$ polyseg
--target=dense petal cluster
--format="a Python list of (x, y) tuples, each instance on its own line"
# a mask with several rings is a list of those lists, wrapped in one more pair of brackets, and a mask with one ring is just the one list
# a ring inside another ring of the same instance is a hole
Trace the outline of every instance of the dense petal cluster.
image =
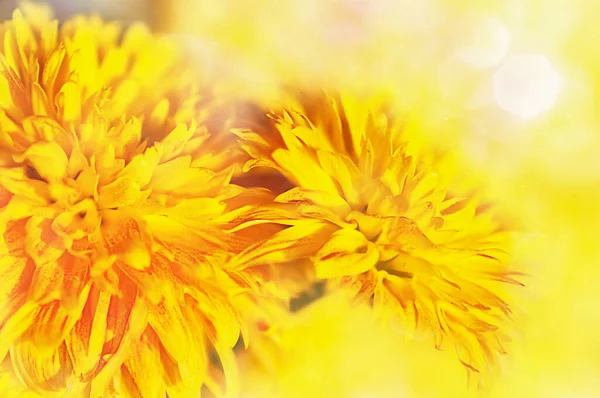
[[(170, 39), (153, 37), (143, 26), (135, 25), (124, 31), (117, 24), (105, 23), (98, 17), (78, 17), (59, 26), (49, 11), (26, 4), (0, 27), (0, 280), (0, 361), (3, 372), (40, 396), (78, 396), (185, 397), (198, 396), (203, 385), (218, 391), (223, 370), (230, 388), (235, 390), (235, 365), (232, 349), (244, 327), (241, 316), (233, 303), (239, 295), (257, 287), (251, 274), (223, 269), (228, 258), (262, 237), (273, 228), (242, 230), (236, 229), (253, 207), (271, 198), (265, 189), (245, 189), (230, 183), (239, 150), (223, 139), (227, 126), (227, 106), (214, 97), (201, 67)], [(12, 388), (2, 392), (2, 396), (20, 393)]]
[(480, 373), (503, 352), (508, 336), (504, 326), (512, 313), (504, 294), (506, 284), (518, 284), (509, 265), (511, 234), (509, 226), (496, 217), (492, 207), (477, 199), (475, 194), (454, 192), (445, 186), (434, 161), (426, 161), (411, 152), (409, 141), (419, 138), (407, 136), (403, 119), (386, 109), (384, 100), (362, 101), (350, 95), (323, 94), (299, 95), (282, 109), (271, 110), (268, 120), (255, 128), (235, 130), (242, 146), (252, 158), (246, 164), (246, 169), (269, 167), (278, 170), (295, 186), (276, 197), (272, 220), (290, 226), (264, 242), (259, 242), (236, 257), (233, 262), (241, 267), (262, 263), (282, 263), (309, 259), (318, 278), (351, 289), (358, 298), (371, 302), (376, 311), (408, 332), (423, 329), (433, 335), (436, 347), (440, 347), (444, 338), (453, 341), (463, 365)]

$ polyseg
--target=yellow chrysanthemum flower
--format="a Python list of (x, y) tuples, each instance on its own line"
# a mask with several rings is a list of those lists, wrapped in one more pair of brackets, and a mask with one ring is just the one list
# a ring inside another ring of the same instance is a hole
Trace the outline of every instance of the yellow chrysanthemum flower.
[(354, 290), (357, 296), (371, 301), (376, 310), (408, 332), (420, 325), (433, 334), (437, 348), (445, 337), (454, 342), (462, 363), (471, 370), (484, 372), (497, 355), (505, 352), (504, 345), (509, 337), (504, 325), (511, 312), (505, 293), (505, 284), (518, 284), (509, 265), (511, 234), (507, 226), (495, 216), (492, 207), (479, 200), (475, 194), (454, 194), (446, 185), (443, 170), (435, 171), (436, 162), (420, 157), (409, 145), (412, 138), (402, 126), (406, 122), (375, 101), (367, 104), (350, 95), (333, 96), (299, 95), (299, 100), (285, 109), (270, 112), (270, 121), (255, 129), (235, 129), (242, 146), (254, 158), (246, 163), (246, 169), (269, 167), (278, 170), (296, 186), (280, 194), (272, 207), (272, 221), (290, 226), (264, 242), (258, 243), (235, 258), (233, 265), (240, 268), (263, 263), (274, 264), (309, 258), (312, 262), (317, 278), (335, 281)]
[(143, 397), (197, 397), (203, 385), (215, 391), (220, 390), (220, 371), (224, 371), (230, 391), (235, 391), (235, 364), (231, 348), (237, 343), (242, 321), (231, 297), (254, 286), (251, 274), (223, 270), (222, 263), (249, 244), (264, 237), (256, 228), (246, 231), (234, 230), (256, 203), (269, 199), (265, 190), (246, 190), (230, 183), (237, 153), (219, 133), (226, 128), (224, 107), (213, 97), (199, 66), (170, 39), (153, 37), (143, 26), (133, 26), (123, 32), (119, 26), (94, 17), (78, 17), (59, 26), (47, 9), (26, 5), (0, 28), (0, 276), (0, 351), (2, 397), (20, 393), (2, 380), (17, 380), (31, 392), (42, 396)]

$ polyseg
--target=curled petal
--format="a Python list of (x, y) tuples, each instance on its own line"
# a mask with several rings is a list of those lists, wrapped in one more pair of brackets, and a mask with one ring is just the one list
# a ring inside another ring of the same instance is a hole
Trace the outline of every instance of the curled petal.
[(320, 248), (316, 254), (314, 259), (317, 276), (321, 278), (326, 278), (347, 275), (354, 275), (362, 273), (368, 270), (376, 265), (379, 259), (379, 252), (376, 245), (372, 242), (368, 241), (364, 235), (358, 231), (350, 229), (343, 229), (334, 233), (329, 241)]
[(35, 343), (27, 341), (16, 343), (12, 348), (10, 353), (13, 366), (19, 378), (28, 386), (33, 390), (42, 393), (49, 391), (57, 392), (65, 390), (70, 383), (72, 366), (67, 350), (64, 344), (55, 349), (49, 358), (44, 354), (40, 354)]

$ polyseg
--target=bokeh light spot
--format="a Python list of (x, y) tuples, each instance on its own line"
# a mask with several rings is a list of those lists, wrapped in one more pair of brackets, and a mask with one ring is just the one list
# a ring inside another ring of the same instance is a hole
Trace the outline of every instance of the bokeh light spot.
[(497, 104), (507, 111), (521, 118), (532, 118), (550, 110), (557, 101), (563, 80), (545, 56), (530, 54), (511, 55), (507, 60), (494, 74), (493, 78), (494, 94)]

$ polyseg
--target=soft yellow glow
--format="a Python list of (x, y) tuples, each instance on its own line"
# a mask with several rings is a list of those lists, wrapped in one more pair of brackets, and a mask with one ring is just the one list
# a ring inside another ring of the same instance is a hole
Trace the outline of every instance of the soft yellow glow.
[(506, 27), (496, 19), (489, 17), (482, 16), (478, 17), (473, 17), (464, 20), (464, 28), (466, 35), (459, 45), (459, 49), (456, 54), (460, 60), (465, 63), (481, 69), (494, 66), (500, 62), (506, 55), (510, 46), (510, 34)]

